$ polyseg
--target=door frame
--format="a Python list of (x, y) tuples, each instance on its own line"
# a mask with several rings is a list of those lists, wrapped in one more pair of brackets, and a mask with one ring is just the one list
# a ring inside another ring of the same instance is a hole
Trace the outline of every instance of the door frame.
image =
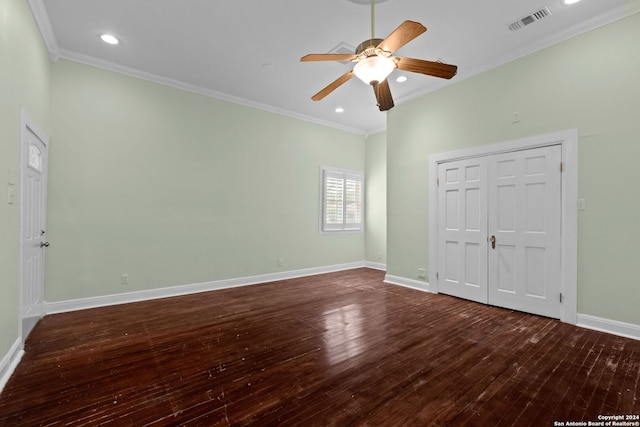
[(577, 235), (578, 231), (577, 214), (578, 192), (578, 130), (575, 128), (481, 146), (429, 155), (429, 218), (428, 222), (429, 238), (429, 282), (433, 291), (438, 292), (438, 281), (436, 277), (438, 262), (438, 188), (437, 184), (438, 164), (447, 162), (529, 149), (553, 145), (561, 145), (563, 168), (561, 179), (561, 278), (560, 291), (563, 297), (560, 320), (566, 323), (577, 324)]
[[(38, 316), (35, 321), (32, 317), (25, 317), (23, 311), (24, 305), (23, 296), (26, 278), (24, 276), (25, 265), (24, 254), (24, 216), (26, 208), (25, 191), (25, 165), (27, 161), (26, 156), (27, 148), (29, 143), (27, 133), (30, 132), (38, 138), (44, 145), (46, 160), (43, 168), (42, 175), (44, 183), (43, 190), (43, 210), (46, 223), (47, 201), (48, 173), (48, 154), (50, 143), (48, 135), (42, 130), (24, 107), (21, 107), (20, 151), (20, 234), (20, 253), (19, 257), (20, 261), (19, 318), (19, 334), (22, 344), (39, 319), (45, 314), (44, 288), (44, 274), (42, 275), (42, 281), (40, 291), (42, 296), (41, 307), (37, 307), (36, 313)], [(43, 269), (44, 273), (45, 254), (43, 253), (42, 257)]]

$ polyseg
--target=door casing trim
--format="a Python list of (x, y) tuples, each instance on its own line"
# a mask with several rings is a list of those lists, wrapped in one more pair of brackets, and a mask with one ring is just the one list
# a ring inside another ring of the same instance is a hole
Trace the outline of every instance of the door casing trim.
[(561, 180), (561, 277), (560, 290), (563, 296), (560, 320), (566, 323), (577, 324), (577, 255), (578, 249), (577, 240), (578, 234), (577, 214), (578, 192), (578, 132), (577, 128), (560, 131), (448, 152), (429, 155), (429, 182), (428, 189), (429, 208), (428, 241), (429, 253), (428, 260), (430, 289), (438, 293), (438, 281), (436, 277), (438, 262), (438, 191), (437, 182), (438, 164), (447, 162), (554, 145), (560, 145), (562, 149), (563, 170)]
[[(20, 252), (19, 256), (20, 262), (19, 317), (18, 331), (22, 346), (26, 337), (39, 318), (43, 316), (45, 303), (44, 298), (44, 282), (42, 292), (42, 305), (38, 309), (38, 318), (28, 319), (23, 315), (23, 309), (24, 303), (23, 299), (24, 285), (24, 237), (24, 212), (26, 208), (25, 203), (25, 182), (24, 165), (26, 162), (26, 147), (28, 144), (27, 133), (31, 131), (43, 144), (48, 153), (50, 145), (50, 141), (48, 135), (37, 123), (23, 106), (21, 106), (20, 150), (20, 166), (19, 170), (20, 176)], [(46, 219), (47, 204), (48, 159), (42, 172), (45, 182), (43, 209), (44, 209)]]

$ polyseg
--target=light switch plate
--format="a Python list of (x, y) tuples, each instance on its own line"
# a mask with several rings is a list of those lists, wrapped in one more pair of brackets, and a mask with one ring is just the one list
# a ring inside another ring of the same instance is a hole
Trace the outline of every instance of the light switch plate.
[(8, 169), (8, 184), (11, 185), (15, 185), (17, 182), (18, 178), (18, 174), (16, 170), (12, 169)]

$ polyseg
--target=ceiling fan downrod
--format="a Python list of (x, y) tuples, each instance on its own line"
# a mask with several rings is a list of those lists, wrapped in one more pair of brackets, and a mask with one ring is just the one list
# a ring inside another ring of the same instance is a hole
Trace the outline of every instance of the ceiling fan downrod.
[(375, 0), (371, 0), (371, 37), (372, 41), (375, 37), (375, 33), (374, 31), (375, 25)]
[(375, 38), (375, 0), (371, 0), (371, 38), (368, 40), (366, 40), (357, 46), (355, 53), (358, 57), (358, 60), (362, 60), (372, 56), (376, 56), (390, 57), (392, 52), (386, 52), (381, 49), (378, 49), (378, 46), (382, 43), (384, 39)]

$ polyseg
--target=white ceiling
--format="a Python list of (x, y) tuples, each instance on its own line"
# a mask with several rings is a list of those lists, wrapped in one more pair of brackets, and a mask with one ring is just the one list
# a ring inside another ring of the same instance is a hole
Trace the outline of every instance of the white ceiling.
[[(331, 62), (300, 63), (299, 58), (308, 53), (326, 53), (344, 43), (354, 47), (371, 36), (371, 7), (346, 0), (28, 0), (52, 58), (67, 58), (228, 100), (365, 134), (386, 128), (386, 114), (378, 111), (373, 90), (355, 77), (321, 101), (313, 102), (310, 97), (352, 67), (351, 63)], [(559, 0), (383, 0), (375, 7), (375, 37), (384, 38), (405, 20), (419, 21), (429, 30), (396, 52), (401, 56), (440, 61), (458, 65), (458, 74), (451, 81), (395, 70), (389, 80), (396, 105), (591, 29), (640, 11), (640, 0), (585, 0), (568, 7)], [(549, 8), (551, 16), (515, 31), (508, 31), (507, 24), (545, 6)], [(122, 41), (118, 46), (105, 45), (98, 37), (103, 32), (112, 33)], [(410, 79), (399, 84), (393, 79), (403, 73)], [(346, 110), (340, 114), (333, 112), (338, 105)]]

